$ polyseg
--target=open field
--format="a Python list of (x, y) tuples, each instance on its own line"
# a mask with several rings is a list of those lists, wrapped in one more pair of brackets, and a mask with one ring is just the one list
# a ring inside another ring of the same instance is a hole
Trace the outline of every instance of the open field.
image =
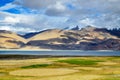
[(120, 80), (120, 57), (61, 57), (41, 58), (35, 57), (33, 60), (30, 56), (30, 60), (29, 58), (9, 59), (0, 59), (0, 80)]

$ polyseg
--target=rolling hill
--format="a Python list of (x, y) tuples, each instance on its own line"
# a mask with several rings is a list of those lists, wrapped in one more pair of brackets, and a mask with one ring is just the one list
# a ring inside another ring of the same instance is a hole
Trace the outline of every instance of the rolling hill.
[(18, 34), (8, 31), (4, 30), (0, 30), (0, 49), (18, 49), (26, 44), (27, 41), (23, 38), (18, 35)]

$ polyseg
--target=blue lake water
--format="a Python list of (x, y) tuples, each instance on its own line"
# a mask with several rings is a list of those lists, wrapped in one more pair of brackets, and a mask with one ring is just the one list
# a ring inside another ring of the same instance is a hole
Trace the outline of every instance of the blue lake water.
[(53, 50), (47, 51), (49, 50), (45, 51), (29, 51), (15, 50), (0, 50), (0, 55), (4, 55), (2, 54), (8, 55), (6, 54), (13, 55), (44, 55), (59, 56), (120, 56), (120, 51), (88, 51), (74, 50)]

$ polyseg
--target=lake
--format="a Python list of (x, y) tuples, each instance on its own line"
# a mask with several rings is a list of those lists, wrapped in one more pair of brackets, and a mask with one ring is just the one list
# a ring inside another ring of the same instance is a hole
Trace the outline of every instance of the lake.
[(74, 50), (50, 50), (48, 51), (49, 50), (44, 51), (46, 50), (43, 51), (39, 50), (36, 51), (36, 50), (31, 51), (33, 50), (28, 51), (30, 50), (0, 50), (0, 55), (8, 55), (6, 54), (13, 55), (44, 55), (59, 56), (120, 56), (120, 51), (88, 51)]

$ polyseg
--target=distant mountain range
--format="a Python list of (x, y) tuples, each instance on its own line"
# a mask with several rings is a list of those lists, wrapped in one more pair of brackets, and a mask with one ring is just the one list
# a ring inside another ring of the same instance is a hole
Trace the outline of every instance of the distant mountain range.
[(0, 49), (44, 49), (61, 50), (120, 50), (120, 30), (117, 29), (109, 30), (105, 28), (97, 28), (90, 26), (84, 27), (86, 28), (79, 29), (78, 25), (77, 27), (73, 28), (69, 30), (61, 29), (50, 29), (38, 32), (32, 33), (28, 33), (24, 35), (20, 35), (9, 31), (1, 30), (0, 31)]

